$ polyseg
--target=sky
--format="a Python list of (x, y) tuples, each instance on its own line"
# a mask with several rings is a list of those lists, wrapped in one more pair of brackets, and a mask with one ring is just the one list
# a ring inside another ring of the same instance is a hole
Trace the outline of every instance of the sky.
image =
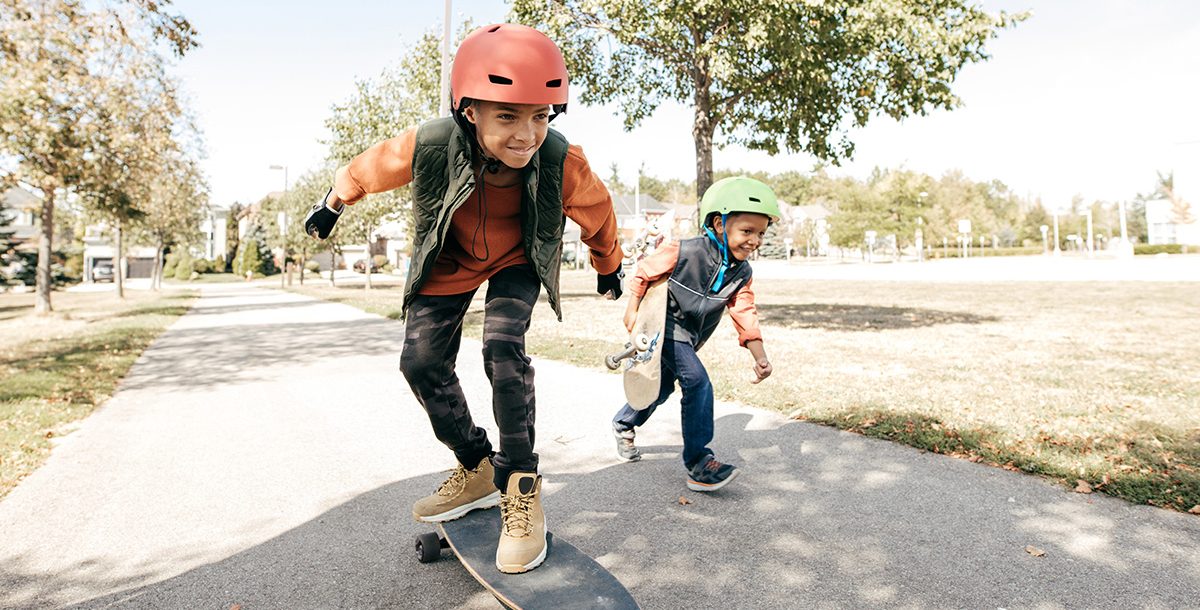
[[(1200, 2), (1157, 0), (982, 1), (986, 11), (1033, 11), (1032, 17), (988, 43), (989, 60), (964, 67), (952, 88), (964, 103), (958, 108), (895, 121), (881, 116), (849, 134), (856, 147), (855, 157), (830, 172), (864, 178), (874, 167), (911, 169), (937, 176), (957, 169), (975, 180), (1000, 180), (1022, 196), (1039, 197), (1051, 209), (1066, 209), (1074, 196), (1103, 201), (1127, 200), (1153, 189), (1157, 171), (1176, 171), (1177, 189), (1191, 200), (1200, 200), (1200, 63)], [(174, 70), (203, 131), (208, 155), (203, 163), (216, 205), (253, 201), (284, 186), (284, 172), (269, 167), (286, 165), (289, 181), (322, 162), (330, 107), (353, 96), (355, 81), (374, 77), (397, 62), (425, 31), (441, 31), (443, 2), (343, 0), (335, 4), (313, 0), (242, 2), (223, 0), (177, 0), (175, 6), (198, 30), (201, 47), (178, 62)], [(614, 162), (626, 184), (634, 182), (639, 164), (657, 178), (695, 179), (690, 107), (667, 103), (633, 132), (625, 132), (612, 106), (586, 107), (577, 101), (578, 88), (573, 85), (572, 104), (553, 126), (583, 148), (594, 170), (606, 179)], [(714, 169), (809, 170), (817, 160), (799, 152), (775, 156), (731, 145), (714, 151)], [(504, 21), (509, 6), (501, 0), (454, 0), (452, 22), (471, 18), (477, 25)]]

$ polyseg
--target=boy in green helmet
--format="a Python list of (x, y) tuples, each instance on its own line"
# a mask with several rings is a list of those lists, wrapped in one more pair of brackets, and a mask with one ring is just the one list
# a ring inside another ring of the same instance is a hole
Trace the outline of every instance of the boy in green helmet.
[(707, 446), (713, 437), (713, 388), (706, 370), (696, 354), (718, 325), (724, 308), (729, 310), (741, 344), (754, 358), (755, 384), (771, 375), (772, 367), (764, 350), (752, 288), (752, 271), (747, 259), (761, 244), (768, 225), (779, 219), (779, 208), (773, 191), (762, 182), (746, 177), (731, 177), (716, 182), (706, 191), (700, 205), (700, 227), (704, 235), (669, 244), (642, 260), (629, 286), (630, 300), (623, 320), (627, 329), (632, 330), (642, 298), (650, 284), (669, 276), (667, 312), (662, 357), (662, 382), (659, 396), (645, 410), (635, 410), (627, 403), (612, 419), (620, 458), (634, 462), (642, 457), (634, 442), (635, 432), (672, 393), (677, 380), (682, 392), (683, 461), (688, 474), (687, 485), (692, 491), (712, 492), (729, 483), (739, 472), (733, 465), (718, 461)]

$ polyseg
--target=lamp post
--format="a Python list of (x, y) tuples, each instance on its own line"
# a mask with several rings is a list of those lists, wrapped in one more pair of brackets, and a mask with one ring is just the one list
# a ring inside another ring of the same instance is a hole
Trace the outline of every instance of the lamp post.
[[(281, 257), (282, 268), (281, 271), (281, 288), (285, 288), (288, 272), (288, 257), (287, 240), (286, 236), (288, 223), (288, 217), (285, 210), (281, 210), (278, 216), (278, 220), (282, 252)], [(288, 189), (288, 167), (285, 165), (270, 165), (269, 170), (282, 170), (284, 175), (284, 180), (283, 199), (286, 200)]]
[(1061, 256), (1061, 250), (1059, 245), (1060, 241), (1059, 232), (1058, 213), (1054, 211), (1053, 216), (1053, 220), (1055, 240), (1054, 247), (1054, 256)]
[(444, 0), (444, 7), (443, 42), (442, 48), (441, 63), (439, 116), (445, 117), (450, 115), (449, 83), (451, 31), (451, 0)]

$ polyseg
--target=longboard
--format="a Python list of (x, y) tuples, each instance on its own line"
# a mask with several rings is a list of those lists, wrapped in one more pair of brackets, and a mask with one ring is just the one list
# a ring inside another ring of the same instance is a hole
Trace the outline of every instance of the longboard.
[(549, 534), (547, 557), (543, 564), (528, 572), (517, 574), (504, 574), (495, 567), (496, 550), (501, 528), (499, 510), (475, 510), (456, 520), (437, 524), (438, 532), (419, 535), (415, 541), (419, 561), (426, 563), (437, 560), (443, 548), (450, 548), (469, 573), (505, 607), (516, 610), (556, 609), (561, 608), (627, 610), (635, 610), (639, 607), (624, 586), (601, 565), (572, 545)]
[(623, 351), (607, 356), (605, 360), (606, 366), (613, 370), (624, 366), (624, 387), (627, 401), (634, 410), (643, 410), (653, 403), (660, 393), (661, 377), (661, 355), (663, 344), (671, 338), (665, 336), (665, 320), (666, 316), (669, 278), (663, 278), (649, 286), (639, 306), (633, 329)]

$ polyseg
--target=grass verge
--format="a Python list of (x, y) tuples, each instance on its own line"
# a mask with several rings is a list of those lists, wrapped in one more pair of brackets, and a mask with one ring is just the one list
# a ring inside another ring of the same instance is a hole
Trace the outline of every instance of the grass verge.
[(109, 397), (138, 356), (171, 322), (187, 311), (195, 294), (188, 292), (162, 294), (128, 290), (124, 302), (110, 292), (92, 293), (55, 292), (51, 298), (55, 311), (46, 317), (33, 314), (34, 294), (0, 294), (0, 428), (0, 498), (7, 493), (47, 459), (54, 438), (63, 435)]

